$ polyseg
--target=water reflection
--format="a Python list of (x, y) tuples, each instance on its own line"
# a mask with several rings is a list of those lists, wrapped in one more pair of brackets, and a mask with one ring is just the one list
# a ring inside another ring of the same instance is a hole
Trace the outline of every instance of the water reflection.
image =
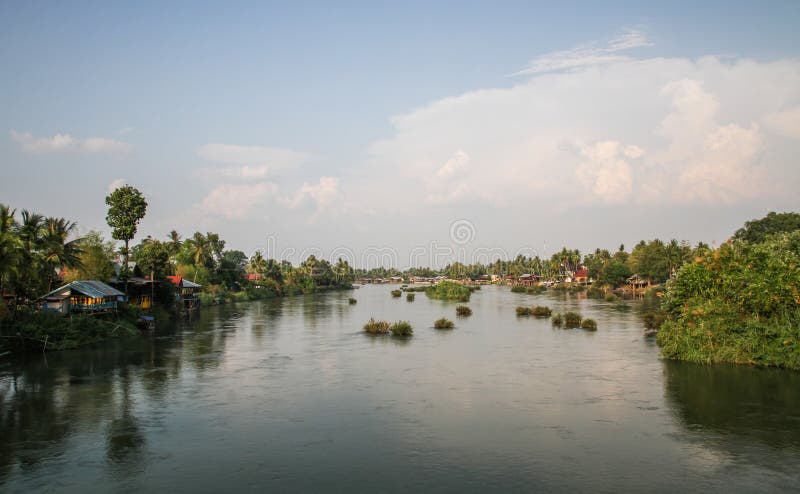
[(680, 421), (689, 431), (733, 435), (757, 441), (772, 448), (800, 447), (800, 373), (776, 369), (761, 369), (730, 365), (706, 366), (668, 360), (665, 364), (667, 401)]

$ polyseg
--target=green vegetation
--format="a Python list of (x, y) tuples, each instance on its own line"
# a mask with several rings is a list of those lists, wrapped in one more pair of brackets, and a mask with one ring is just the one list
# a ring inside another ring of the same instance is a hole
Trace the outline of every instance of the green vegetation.
[(461, 302), (465, 302), (469, 300), (471, 292), (469, 288), (460, 284), (448, 281), (444, 281), (427, 288), (425, 292), (427, 296), (434, 299), (451, 300), (455, 300)]
[(527, 291), (525, 286), (521, 285), (513, 285), (510, 291), (513, 293), (526, 293)]
[(398, 321), (390, 326), (390, 330), (393, 335), (398, 336), (409, 336), (413, 335), (413, 329), (410, 323), (406, 321)]
[(454, 322), (444, 317), (439, 319), (434, 322), (434, 328), (437, 329), (453, 329), (455, 325), (454, 326)]
[(556, 326), (560, 327), (563, 323), (563, 317), (561, 313), (556, 313), (556, 314), (552, 316), (551, 321), (554, 326)]
[[(762, 242), (754, 243), (741, 239), (735, 239), (683, 266), (673, 281), (669, 283), (661, 304), (668, 317), (657, 333), (664, 357), (703, 363), (725, 362), (800, 369), (800, 254), (800, 231), (766, 236)], [(744, 231), (754, 231), (753, 224), (764, 225), (758, 222), (749, 222)], [(741, 238), (749, 238), (749, 233), (742, 233)]]
[(532, 312), (532, 308), (525, 306), (520, 306), (516, 307), (516, 315), (519, 316), (530, 316)]
[(747, 221), (743, 227), (735, 232), (734, 238), (751, 243), (759, 243), (767, 240), (768, 236), (779, 233), (790, 233), (800, 230), (800, 214), (796, 213), (780, 213), (770, 212), (763, 218), (756, 220)]
[(586, 330), (592, 331), (596, 331), (597, 329), (597, 325), (596, 321), (590, 318), (586, 318), (588, 319), (583, 319), (581, 323), (581, 327)]
[(662, 311), (649, 311), (643, 315), (643, 321), (646, 328), (650, 330), (658, 330), (666, 319), (668, 315)]
[(348, 301), (349, 304), (352, 305), (356, 304), (357, 303), (357, 299), (353, 298), (349, 298)]
[(140, 331), (135, 324), (137, 315), (136, 311), (114, 315), (109, 314), (100, 316), (76, 315), (69, 318), (54, 312), (37, 312), (21, 311), (10, 327), (4, 328), (12, 335), (3, 339), (0, 349), (7, 348), (19, 351), (30, 350), (40, 351), (45, 349), (49, 351), (72, 349), (82, 346), (101, 342), (110, 338), (130, 337), (139, 335)]
[(467, 306), (463, 305), (460, 305), (456, 307), (456, 312), (457, 316), (466, 317), (471, 316), (473, 312), (471, 308)]
[(542, 293), (546, 291), (546, 287), (545, 287), (541, 285), (532, 285), (528, 287), (527, 287), (525, 291), (526, 293), (531, 294), (538, 294)]
[(391, 291), (391, 296), (395, 298), (397, 298), (401, 297), (402, 293), (402, 291), (398, 289), (396, 289)]
[(572, 328), (579, 327), (582, 321), (582, 317), (578, 312), (569, 312), (564, 313), (563, 317), (564, 325), (568, 328)]
[(126, 185), (116, 189), (104, 199), (109, 208), (106, 219), (108, 224), (112, 229), (112, 237), (116, 240), (121, 240), (125, 243), (122, 250), (123, 260), (123, 277), (129, 272), (129, 241), (133, 239), (136, 233), (139, 221), (146, 215), (147, 203), (140, 191), (133, 187)]
[(364, 325), (364, 331), (370, 334), (387, 334), (390, 330), (390, 323), (386, 321), (377, 321), (372, 318)]
[(406, 296), (406, 300), (409, 302), (413, 302), (415, 299), (415, 293), (407, 293)]
[(550, 317), (552, 312), (550, 308), (546, 306), (536, 306), (531, 309), (531, 314), (536, 317), (545, 318)]
[(609, 292), (604, 296), (604, 300), (607, 302), (615, 302), (619, 300), (618, 296), (611, 292)]

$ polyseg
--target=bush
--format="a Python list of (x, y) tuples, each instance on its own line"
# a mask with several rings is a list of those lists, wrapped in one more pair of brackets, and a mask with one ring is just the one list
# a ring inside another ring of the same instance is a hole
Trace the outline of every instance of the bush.
[(552, 317), (551, 321), (554, 326), (558, 326), (560, 327), (563, 323), (563, 318), (562, 314), (558, 313), (557, 313)]
[(406, 296), (406, 300), (409, 302), (413, 302), (415, 299), (415, 293), (407, 293)]
[(582, 320), (582, 315), (576, 312), (566, 312), (563, 317), (565, 326), (569, 328), (580, 327)]
[(511, 292), (514, 293), (526, 293), (527, 290), (525, 286), (519, 285), (513, 285), (511, 288)]
[(525, 291), (529, 294), (538, 294), (542, 293), (547, 290), (544, 286), (540, 285), (530, 285), (532, 286), (527, 287)]
[(584, 329), (592, 331), (596, 331), (597, 329), (597, 324), (595, 320), (588, 318), (584, 319), (581, 323), (581, 327)]
[(800, 231), (772, 236), (762, 243), (752, 244), (737, 239), (716, 249), (698, 256), (693, 263), (684, 264), (668, 285), (662, 301), (662, 307), (667, 313), (667, 319), (660, 327), (657, 337), (664, 357), (703, 363), (725, 362), (800, 369), (800, 268)]
[(606, 294), (604, 290), (598, 287), (594, 286), (590, 286), (587, 290), (587, 297), (592, 298), (602, 298), (607, 295)]
[(461, 302), (465, 302), (469, 300), (471, 292), (468, 287), (453, 282), (443, 281), (434, 286), (428, 287), (425, 291), (427, 296), (434, 299), (451, 300), (456, 300)]
[(369, 322), (364, 325), (364, 331), (370, 334), (385, 334), (389, 332), (390, 328), (390, 324), (386, 321), (377, 321), (371, 318)]
[(605, 295), (604, 299), (608, 302), (614, 302), (620, 299), (619, 298), (619, 297), (613, 293), (609, 292), (609, 293)]
[(666, 313), (662, 311), (651, 311), (643, 314), (643, 320), (646, 328), (658, 330), (667, 317)]
[(392, 297), (397, 298), (399, 298), (402, 294), (401, 290), (395, 289), (396, 290), (392, 290), (391, 293)]
[(406, 321), (398, 321), (391, 325), (390, 330), (393, 335), (398, 336), (411, 336), (413, 333), (413, 329), (410, 323)]
[(529, 307), (523, 306), (519, 306), (517, 307), (516, 308), (516, 315), (519, 316), (530, 316), (532, 312), (531, 308)]
[[(66, 317), (59, 313), (49, 311), (45, 312), (18, 313), (18, 319), (10, 328), (4, 328), (9, 334), (18, 333), (22, 338), (23, 349), (41, 351), (46, 340), (46, 350), (61, 350), (70, 349), (101, 342), (110, 338), (136, 336), (141, 333), (136, 326), (136, 321), (140, 312), (137, 308), (127, 306), (122, 308), (118, 314), (82, 315), (74, 315), (70, 317)], [(16, 338), (11, 338), (7, 341), (9, 348), (17, 343)]]
[(349, 304), (352, 305), (356, 304), (357, 303), (357, 299), (353, 298), (349, 298), (348, 301)]
[(452, 329), (454, 328), (454, 324), (451, 320), (444, 318), (440, 318), (434, 322), (434, 328), (437, 329)]
[(461, 316), (463, 317), (470, 316), (472, 315), (472, 311), (470, 307), (464, 305), (460, 305), (456, 307), (456, 312), (457, 316)]
[(536, 306), (531, 310), (531, 314), (536, 317), (550, 317), (552, 312), (550, 308), (546, 306)]

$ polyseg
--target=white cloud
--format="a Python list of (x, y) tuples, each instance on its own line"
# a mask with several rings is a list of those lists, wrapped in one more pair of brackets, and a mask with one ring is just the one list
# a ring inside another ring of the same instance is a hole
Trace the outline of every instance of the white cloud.
[(333, 205), (340, 197), (339, 178), (322, 176), (316, 184), (303, 183), (291, 198), (285, 199), (282, 202), (290, 208), (297, 208), (305, 204), (312, 203), (319, 212), (323, 208)]
[[(659, 205), (738, 203), (763, 198), (788, 197), (800, 184), (800, 169), (796, 168), (797, 142), (776, 139), (795, 134), (796, 108), (800, 107), (800, 61), (782, 61), (766, 63), (708, 57), (697, 60), (677, 59), (634, 60), (555, 73), (540, 73), (513, 87), (475, 91), (437, 101), (409, 113), (393, 117), (394, 135), (370, 145), (368, 161), (342, 186), (345, 193), (370, 205), (371, 215), (389, 212), (412, 214), (430, 205), (445, 206), (459, 205), (459, 211), (482, 211), (486, 206), (505, 207), (534, 202), (553, 208), (573, 208), (618, 202)], [(611, 42), (612, 48), (643, 44), (641, 38)], [(404, 200), (395, 201), (397, 190)]]
[(767, 127), (768, 127), (780, 135), (793, 139), (800, 140), (800, 106), (777, 112), (767, 116), (764, 120)]
[(121, 178), (118, 178), (114, 180), (108, 185), (107, 192), (110, 193), (117, 189), (118, 188), (124, 186), (126, 183), (125, 179)]
[(13, 141), (17, 142), (25, 152), (34, 153), (77, 152), (91, 154), (101, 154), (123, 155), (128, 153), (131, 149), (129, 144), (111, 139), (100, 137), (91, 137), (84, 139), (77, 139), (68, 134), (57, 134), (51, 137), (42, 137), (38, 138), (29, 133), (21, 133), (11, 129), (10, 135)]
[(512, 75), (531, 75), (596, 65), (600, 65), (629, 60), (631, 59), (618, 53), (620, 52), (640, 47), (651, 46), (645, 34), (637, 30), (629, 30), (603, 43), (595, 42), (582, 45), (569, 50), (558, 51), (539, 56), (533, 59), (526, 68)]
[(210, 176), (245, 180), (262, 179), (292, 169), (308, 160), (310, 155), (300, 152), (287, 149), (259, 146), (246, 146), (217, 143), (209, 143), (200, 147), (197, 152), (200, 157), (207, 161), (227, 165), (239, 165), (237, 166), (227, 166), (204, 170), (205, 174)]
[(277, 185), (265, 182), (253, 184), (224, 184), (213, 188), (198, 206), (201, 213), (230, 220), (240, 220), (251, 214), (260, 206), (265, 205), (268, 199), (277, 193)]

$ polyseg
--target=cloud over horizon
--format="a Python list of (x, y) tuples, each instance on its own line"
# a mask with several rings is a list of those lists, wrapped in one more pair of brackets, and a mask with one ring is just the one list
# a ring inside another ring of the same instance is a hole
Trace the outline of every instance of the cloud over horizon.
[(92, 154), (126, 155), (131, 151), (131, 146), (126, 143), (112, 139), (101, 137), (89, 137), (85, 139), (74, 138), (68, 133), (63, 134), (58, 133), (51, 137), (36, 137), (27, 132), (20, 133), (12, 129), (9, 134), (12, 140), (18, 144), (25, 153), (43, 153), (74, 152)]

